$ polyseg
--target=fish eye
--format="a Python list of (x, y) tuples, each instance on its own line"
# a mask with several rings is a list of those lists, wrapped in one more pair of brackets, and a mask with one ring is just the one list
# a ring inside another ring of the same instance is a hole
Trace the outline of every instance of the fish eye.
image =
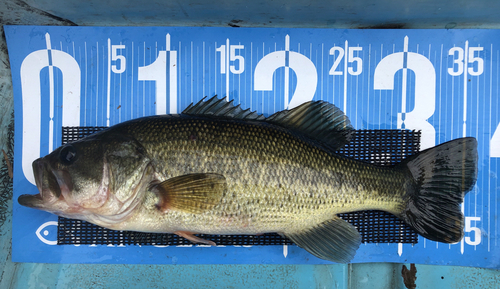
[(63, 147), (59, 155), (60, 161), (65, 165), (71, 165), (76, 159), (76, 149), (71, 145), (65, 145), (67, 146)]

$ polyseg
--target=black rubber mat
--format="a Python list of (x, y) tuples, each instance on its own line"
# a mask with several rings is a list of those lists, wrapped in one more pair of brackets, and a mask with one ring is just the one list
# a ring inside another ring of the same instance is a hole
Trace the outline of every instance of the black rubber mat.
[[(369, 163), (381, 165), (392, 165), (419, 151), (420, 137), (420, 132), (405, 130), (360, 130), (355, 133), (352, 141), (337, 153)], [(110, 230), (82, 221), (59, 217), (58, 234), (58, 245), (70, 244), (137, 245), (192, 245), (191, 242), (174, 234), (160, 234)], [(351, 213), (339, 214), (340, 217), (355, 226), (362, 236), (362, 242), (371, 243), (418, 243), (418, 237), (416, 232), (396, 217), (388, 213), (380, 211), (361, 211)], [(277, 234), (251, 235), (209, 235), (199, 234), (201, 238), (214, 241), (217, 245), (276, 245), (293, 244), (291, 241)], [(106, 127), (63, 127), (63, 144), (74, 141), (101, 130)]]

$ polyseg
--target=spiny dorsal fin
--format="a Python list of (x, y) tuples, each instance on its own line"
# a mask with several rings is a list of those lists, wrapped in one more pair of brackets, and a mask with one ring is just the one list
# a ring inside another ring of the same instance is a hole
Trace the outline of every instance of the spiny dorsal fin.
[(206, 97), (194, 105), (192, 103), (181, 113), (189, 115), (197, 115), (210, 116), (231, 118), (235, 119), (244, 120), (265, 120), (264, 116), (253, 111), (253, 112), (249, 109), (243, 110), (240, 105), (235, 106), (232, 100), (228, 102), (224, 99), (219, 99), (215, 96), (205, 102)]
[(354, 226), (343, 220), (338, 217), (335, 217), (331, 220), (329, 220), (303, 231), (291, 233), (282, 233), (288, 238), (297, 245), (317, 257), (326, 260), (342, 263), (347, 263), (353, 258), (361, 242), (361, 236)]
[(339, 149), (349, 142), (352, 137), (354, 130), (347, 116), (338, 108), (332, 104), (322, 101), (311, 101), (303, 104), (291, 110), (280, 111), (267, 118), (266, 121), (287, 128), (292, 129), (314, 139), (319, 140), (327, 144), (335, 150)]
[(347, 116), (338, 108), (332, 104), (322, 101), (313, 101), (305, 103), (291, 110), (286, 110), (275, 113), (266, 119), (263, 115), (250, 111), (249, 109), (243, 110), (239, 105), (234, 107), (233, 100), (228, 102), (224, 99), (219, 99), (215, 96), (206, 101), (203, 99), (196, 104), (189, 105), (183, 112), (183, 114), (230, 118), (242, 120), (252, 120), (265, 121), (294, 131), (304, 135), (312, 139), (318, 140), (330, 146), (333, 150), (337, 150), (349, 142), (353, 134), (354, 130)]
[(164, 211), (171, 209), (184, 211), (192, 213), (199, 213), (213, 208), (221, 199), (227, 188), (226, 181), (223, 175), (210, 173), (200, 173), (184, 175), (172, 178), (160, 183), (154, 184), (150, 187), (150, 191), (156, 194), (160, 198), (157, 206), (159, 210)]

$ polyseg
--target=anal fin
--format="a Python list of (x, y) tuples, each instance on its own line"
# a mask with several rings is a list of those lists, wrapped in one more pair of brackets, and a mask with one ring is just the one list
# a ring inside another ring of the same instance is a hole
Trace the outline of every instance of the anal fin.
[(347, 263), (353, 258), (361, 242), (361, 236), (354, 226), (343, 220), (337, 217), (324, 222), (313, 227), (299, 232), (289, 233), (282, 233), (297, 245), (317, 257), (326, 260), (342, 263)]
[(219, 174), (207, 173), (200, 173), (196, 174), (189, 174), (171, 178), (163, 182), (154, 184), (150, 186), (150, 191), (154, 193), (158, 196), (159, 200), (157, 204), (158, 209), (162, 211), (166, 211), (171, 209), (183, 211), (191, 213), (200, 213), (213, 208), (221, 199), (227, 188), (225, 177)]

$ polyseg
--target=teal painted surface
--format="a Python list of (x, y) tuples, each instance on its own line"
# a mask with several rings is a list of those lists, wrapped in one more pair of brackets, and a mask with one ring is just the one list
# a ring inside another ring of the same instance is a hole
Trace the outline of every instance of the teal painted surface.
[(477, 268), (446, 266), (439, 266), (417, 265), (417, 278), (416, 282), (417, 288), (500, 288), (500, 270), (492, 270)]
[(383, 0), (359, 0), (343, 1), (321, 0), (312, 1), (300, 0), (250, 1), (246, 0), (184, 1), (151, 1), (113, 0), (104, 1), (94, 0), (67, 0), (63, 1), (45, 0), (28, 0), (24, 2), (34, 8), (44, 10), (81, 25), (82, 22), (93, 26), (149, 25), (174, 26), (223, 26), (260, 27), (297, 27), (362, 28), (378, 26), (383, 27), (430, 28), (489, 28), (499, 23), (498, 15), (488, 11), (498, 11), (500, 2), (493, 0), (467, 1), (469, 0), (411, 1)]
[(349, 281), (348, 286), (343, 288), (370, 288), (375, 289), (398, 288), (405, 288), (401, 274), (401, 264), (385, 263), (368, 263), (366, 264), (353, 264), (348, 267), (350, 267), (348, 279)]
[[(309, 265), (288, 266), (272, 265), (213, 265), (191, 266), (169, 265), (164, 266), (146, 265), (75, 265), (14, 263), (10, 262), (12, 201), (3, 199), (9, 204), (5, 212), (8, 217), (4, 224), (0, 224), (0, 288), (178, 288), (371, 288), (405, 288), (401, 275), (402, 264)], [(437, 27), (442, 28), (449, 20), (452, 28), (500, 27), (500, 20), (490, 7), (498, 4), (496, 0), (482, 1), (458, 1), (408, 1), (427, 9), (409, 11), (420, 21), (410, 20), (402, 13), (390, 13), (394, 15), (402, 15), (394, 20), (423, 28)], [(462, 267), (417, 265), (416, 282), (417, 288), (500, 288), (500, 271), (494, 270)], [(0, 7), (0, 24), (31, 24), (40, 25), (64, 23), (43, 13), (20, 4), (21, 1), (5, 0)], [(10, 80), (10, 73), (6, 52), (1, 49), (0, 54), (0, 135), (4, 135), (12, 106), (12, 90)], [(92, 5), (88, 5), (85, 13), (73, 8), (73, 14), (77, 12), (79, 20), (72, 19), (80, 25), (105, 24), (118, 24), (109, 22), (109, 10), (92, 11)], [(158, 25), (198, 25), (184, 15), (185, 22), (181, 23), (170, 20), (162, 11), (156, 11), (162, 20), (148, 20), (137, 15), (134, 22), (126, 19), (129, 14), (121, 13), (120, 25), (148, 25), (147, 21), (154, 22)], [(307, 18), (286, 17), (293, 20), (294, 26), (307, 26), (338, 27), (343, 24), (333, 16), (329, 22), (324, 21), (329, 9), (324, 9), (323, 17), (311, 16), (324, 22), (306, 23)], [(49, 8), (51, 13), (58, 15), (58, 7), (62, 7), (65, 13), (71, 8), (71, 2), (65, 2), (53, 1)], [(229, 13), (219, 10), (222, 15), (218, 15), (216, 24), (221, 25), (234, 18), (234, 13)], [(492, 20), (487, 21), (477, 13), (474, 19), (466, 15), (471, 8), (482, 11), (484, 15), (489, 15)], [(253, 18), (246, 19), (247, 26), (258, 22), (262, 24), (265, 19), (276, 20), (261, 16), (256, 22)], [(342, 5), (328, 1), (333, 5), (331, 9), (345, 13), (346, 9), (336, 9)], [(387, 7), (394, 6), (395, 1), (381, 1), (382, 5)], [(354, 11), (345, 14), (360, 20), (361, 16)], [(213, 25), (198, 17), (201, 25)], [(386, 23), (383, 16), (373, 24)], [(5, 40), (2, 36), (0, 47), (5, 47)], [(187, 1), (183, 4), (191, 7), (194, 2)], [(134, 7), (127, 7), (131, 11), (138, 13)], [(362, 9), (374, 14), (372, 9), (364, 9), (365, 4)], [(217, 3), (210, 2), (210, 7), (216, 7)], [(5, 140), (2, 136), (0, 143), (5, 145)], [(203, 11), (203, 4), (196, 11)], [(454, 10), (446, 7), (450, 5), (454, 5)], [(355, 24), (344, 24), (352, 28)], [(285, 15), (293, 15), (289, 10)], [(278, 19), (277, 23), (287, 23)], [(414, 11), (422, 11), (420, 15)], [(474, 25), (466, 24), (474, 21)], [(4, 197), (6, 192), (0, 192)]]

